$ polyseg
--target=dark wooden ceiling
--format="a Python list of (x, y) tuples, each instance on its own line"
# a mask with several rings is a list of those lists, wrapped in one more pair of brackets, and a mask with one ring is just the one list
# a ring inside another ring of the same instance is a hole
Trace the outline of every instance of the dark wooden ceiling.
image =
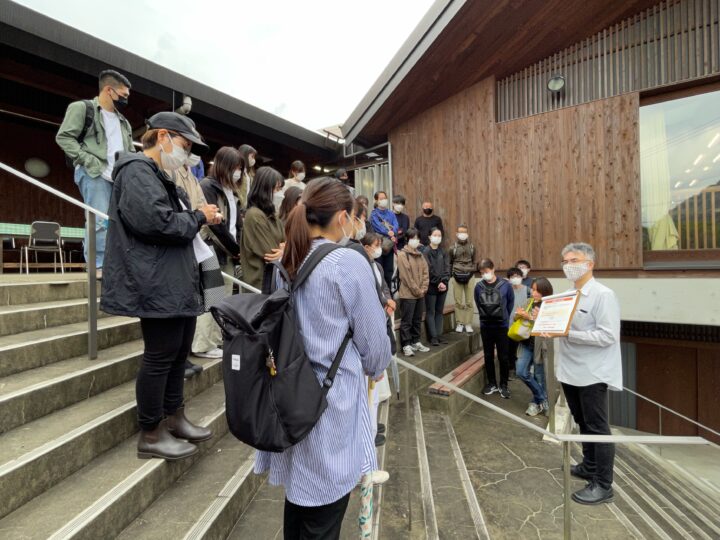
[(379, 110), (361, 131), (360, 139), (369, 144), (383, 141), (391, 129), (419, 113), (483, 79), (494, 75), (498, 80), (525, 68), (586, 37), (657, 4), (659, 0), (468, 0)]

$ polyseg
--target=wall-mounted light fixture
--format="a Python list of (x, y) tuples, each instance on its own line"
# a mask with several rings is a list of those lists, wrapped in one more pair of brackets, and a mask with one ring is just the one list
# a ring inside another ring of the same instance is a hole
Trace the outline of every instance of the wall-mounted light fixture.
[(550, 92), (554, 94), (558, 94), (564, 91), (566, 83), (565, 78), (561, 75), (554, 75), (548, 80), (547, 87)]

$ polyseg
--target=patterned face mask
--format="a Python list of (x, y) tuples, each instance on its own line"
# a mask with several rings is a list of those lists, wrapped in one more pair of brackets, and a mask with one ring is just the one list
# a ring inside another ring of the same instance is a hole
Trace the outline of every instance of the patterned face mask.
[(582, 262), (566, 264), (563, 268), (563, 272), (568, 280), (574, 283), (581, 279), (589, 270), (589, 263), (586, 261)]

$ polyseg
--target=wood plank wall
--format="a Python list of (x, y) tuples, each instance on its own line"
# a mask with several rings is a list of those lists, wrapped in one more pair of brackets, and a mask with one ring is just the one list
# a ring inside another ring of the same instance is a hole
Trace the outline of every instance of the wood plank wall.
[(499, 124), (495, 124), (495, 80), (488, 78), (393, 129), (389, 136), (392, 146), (394, 193), (406, 195), (411, 218), (417, 216), (423, 199), (429, 198), (450, 230), (463, 221), (469, 225), (474, 243), (482, 256), (492, 258), (498, 267), (507, 268), (519, 258), (528, 258), (536, 269), (558, 270), (562, 246), (572, 241), (587, 241), (594, 245), (598, 253), (598, 267), (605, 269), (636, 269), (642, 266), (640, 215), (640, 187), (638, 123), (639, 97), (634, 93)]

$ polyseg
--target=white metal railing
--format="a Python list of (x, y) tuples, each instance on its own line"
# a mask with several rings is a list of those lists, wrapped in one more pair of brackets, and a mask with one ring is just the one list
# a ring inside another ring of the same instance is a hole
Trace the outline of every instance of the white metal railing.
[[(108, 215), (10, 166), (0, 161), (0, 169), (5, 171), (24, 181), (41, 189), (85, 211), (86, 215), (86, 226), (88, 257), (88, 261), (95, 261), (96, 255), (95, 224), (96, 218), (108, 220)], [(95, 272), (90, 269), (94, 267), (94, 263), (88, 263), (88, 355), (91, 360), (97, 358), (97, 324), (98, 320), (97, 299), (97, 277)], [(253, 293), (261, 293), (258, 289), (238, 279), (223, 272), (224, 279), (234, 282), (240, 287)]]

